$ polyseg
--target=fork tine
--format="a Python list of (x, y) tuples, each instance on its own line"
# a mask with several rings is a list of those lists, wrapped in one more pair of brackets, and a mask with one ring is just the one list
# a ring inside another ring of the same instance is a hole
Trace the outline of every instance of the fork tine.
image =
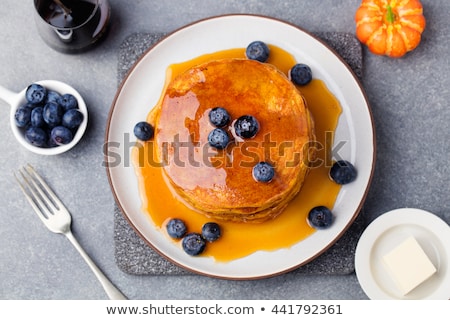
[[(64, 208), (64, 206), (57, 196), (44, 180), (35, 170), (30, 164), (26, 164), (28, 165), (24, 168), (33, 180), (34, 184), (41, 193), (44, 196), (54, 204), (56, 209), (60, 209)], [(44, 188), (45, 192), (44, 194), (37, 186), (36, 180), (38, 181), (40, 185)]]
[(23, 179), (24, 178), (26, 183), (28, 183), (28, 187), (30, 191), (34, 197), (36, 201), (47, 216), (48, 218), (50, 214), (55, 214), (58, 209), (51, 201), (51, 200), (48, 196), (42, 189), (42, 187), (37, 184), (34, 177), (29, 174), (29, 172), (26, 172), (28, 176), (27, 178), (22, 172)]
[[(34, 193), (30, 186), (27, 182), (25, 182), (26, 186), (20, 180), (14, 172), (14, 176), (17, 182), (25, 197), (39, 217), (44, 223), (46, 223), (47, 217), (42, 210), (49, 210), (42, 204), (42, 200), (41, 200), (33, 194), (33, 197), (30, 196), (30, 193)], [(21, 175), (24, 181), (26, 181), (26, 179), (22, 171), (18, 170)], [(51, 213), (47, 212), (46, 212), (47, 215)]]

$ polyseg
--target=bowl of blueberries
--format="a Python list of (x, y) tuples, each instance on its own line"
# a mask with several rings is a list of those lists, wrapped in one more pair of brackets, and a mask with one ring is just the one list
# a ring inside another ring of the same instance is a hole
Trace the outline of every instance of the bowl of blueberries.
[(16, 138), (22, 146), (35, 153), (43, 155), (54, 155), (63, 153), (74, 147), (81, 139), (87, 127), (88, 117), (88, 113), (86, 105), (81, 95), (72, 87), (65, 83), (54, 80), (43, 80), (31, 84), (19, 93), (14, 93), (5, 88), (0, 87), (0, 98), (10, 104), (11, 108), (10, 119), (11, 128)]

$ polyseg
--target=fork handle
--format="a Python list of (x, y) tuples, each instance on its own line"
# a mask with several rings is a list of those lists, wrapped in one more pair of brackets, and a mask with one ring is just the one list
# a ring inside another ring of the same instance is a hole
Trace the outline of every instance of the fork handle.
[(97, 266), (88, 255), (73, 235), (70, 230), (64, 234), (74, 246), (89, 266), (95, 275), (102, 285), (106, 293), (110, 299), (115, 300), (127, 300), (127, 297), (124, 296), (110, 281)]

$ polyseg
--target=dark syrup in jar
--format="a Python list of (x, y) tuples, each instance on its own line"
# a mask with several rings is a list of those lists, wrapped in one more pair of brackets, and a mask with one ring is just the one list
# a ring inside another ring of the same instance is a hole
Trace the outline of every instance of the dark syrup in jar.
[[(58, 51), (66, 53), (75, 53), (82, 52), (90, 48), (102, 38), (107, 32), (110, 19), (111, 10), (107, 0), (62, 0), (58, 1), (50, 0), (35, 0), (35, 5), (41, 19), (37, 19), (37, 24), (40, 35), (49, 46)], [(59, 1), (63, 5), (58, 5)]]
[(50, 1), (48, 5), (45, 9), (44, 15), (44, 19), (53, 26), (59, 28), (73, 28), (79, 26), (88, 20), (89, 18), (94, 12), (96, 5), (97, 4), (86, 1), (74, 0), (64, 0), (63, 3), (70, 10), (67, 14), (62, 7), (55, 2)]

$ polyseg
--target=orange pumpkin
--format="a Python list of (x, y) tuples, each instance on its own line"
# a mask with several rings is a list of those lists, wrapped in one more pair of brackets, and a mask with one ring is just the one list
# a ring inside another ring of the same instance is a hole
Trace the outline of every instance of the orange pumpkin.
[(396, 58), (401, 57), (418, 46), (421, 40), (421, 35), (425, 27), (426, 23), (421, 2), (418, 0), (363, 0), (355, 14), (356, 30), (356, 35), (359, 40), (366, 45), (372, 53)]

